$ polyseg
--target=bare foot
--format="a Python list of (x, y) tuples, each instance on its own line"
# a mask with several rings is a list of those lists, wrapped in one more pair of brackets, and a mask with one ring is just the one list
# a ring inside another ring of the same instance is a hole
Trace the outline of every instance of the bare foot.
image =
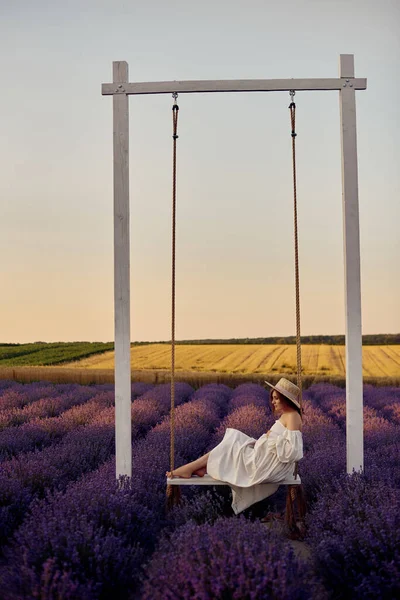
[(201, 477), (202, 477), (207, 473), (207, 469), (204, 467), (193, 472), (193, 475), (197, 475)]
[[(186, 465), (183, 466), (178, 468), (179, 469), (174, 469), (173, 474), (174, 477), (189, 478), (191, 478), (192, 472), (192, 470)], [(169, 471), (167, 471), (166, 474), (168, 478), (172, 478), (172, 473)]]

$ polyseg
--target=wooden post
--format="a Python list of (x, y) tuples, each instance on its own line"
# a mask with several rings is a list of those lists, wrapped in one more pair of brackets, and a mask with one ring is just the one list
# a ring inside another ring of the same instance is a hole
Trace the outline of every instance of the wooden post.
[(131, 425), (131, 373), (130, 350), (130, 248), (129, 193), (129, 117), (128, 96), (125, 92), (125, 86), (128, 81), (128, 64), (124, 61), (113, 62), (113, 80), (114, 84), (113, 107), (113, 145), (114, 185), (114, 295), (115, 317), (115, 424), (116, 446), (116, 478), (120, 475), (132, 476)]
[(342, 153), (342, 190), (345, 284), (345, 328), (346, 350), (346, 439), (347, 473), (351, 474), (353, 469), (359, 472), (363, 470), (363, 393), (362, 360), (361, 303), (360, 268), (359, 208), (358, 201), (358, 183), (355, 94), (354, 83), (354, 55), (340, 55), (340, 77), (343, 83), (340, 92), (341, 143)]

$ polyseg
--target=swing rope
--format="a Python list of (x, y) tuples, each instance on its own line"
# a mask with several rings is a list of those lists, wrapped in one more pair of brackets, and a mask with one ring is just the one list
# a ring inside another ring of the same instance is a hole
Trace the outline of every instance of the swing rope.
[[(296, 308), (296, 338), (297, 360), (297, 385), (300, 390), (299, 398), (300, 406), (300, 410), (301, 418), (303, 415), (302, 390), (302, 376), (301, 353), (300, 317), (300, 296), (299, 273), (298, 238), (297, 207), (297, 184), (296, 161), (296, 147), (295, 143), (297, 135), (295, 130), (296, 106), (294, 100), (295, 90), (290, 90), (291, 101), (289, 106), (291, 126), (292, 150), (293, 191), (294, 197), (294, 225), (295, 259), (295, 286)], [(295, 464), (294, 476), (297, 477), (298, 469), (298, 461)]]
[[(170, 470), (173, 478), (174, 461), (175, 421), (175, 275), (176, 253), (176, 149), (178, 136), (177, 134), (179, 106), (177, 104), (178, 93), (174, 92), (172, 95), (174, 99), (174, 103), (172, 108), (173, 124), (173, 183), (172, 198), (173, 202), (172, 211), (172, 308), (171, 331), (171, 398), (170, 421)], [(181, 495), (179, 486), (167, 485), (167, 509), (179, 503)]]
[(300, 390), (300, 397), (301, 413), (302, 411), (302, 376), (301, 353), (300, 320), (300, 303), (299, 280), (299, 267), (298, 244), (297, 204), (297, 186), (296, 163), (296, 149), (295, 142), (297, 134), (295, 130), (296, 106), (294, 99), (295, 91), (290, 91), (291, 101), (289, 106), (290, 112), (291, 126), (292, 148), (293, 181), (294, 203), (294, 231), (295, 253), (295, 278), (296, 300), (296, 335), (297, 357), (297, 385)]

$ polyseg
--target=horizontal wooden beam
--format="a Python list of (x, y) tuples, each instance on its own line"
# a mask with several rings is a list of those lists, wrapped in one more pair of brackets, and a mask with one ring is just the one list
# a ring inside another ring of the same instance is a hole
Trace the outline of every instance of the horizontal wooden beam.
[(183, 81), (123, 83), (118, 84), (112, 83), (102, 84), (102, 95), (126, 94), (131, 95), (145, 94), (182, 93), (235, 92), (249, 92), (288, 91), (292, 90), (299, 91), (320, 91), (339, 90), (348, 87), (358, 90), (366, 90), (367, 80), (363, 78), (332, 78), (330, 79), (282, 79), (260, 80), (211, 80)]

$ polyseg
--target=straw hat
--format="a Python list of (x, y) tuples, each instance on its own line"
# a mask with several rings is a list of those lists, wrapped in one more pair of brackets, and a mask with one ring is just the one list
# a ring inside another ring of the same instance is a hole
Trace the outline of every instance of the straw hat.
[(299, 408), (301, 408), (299, 400), (300, 395), (300, 391), (299, 387), (288, 380), (282, 377), (275, 386), (266, 381), (264, 382), (275, 390), (283, 395), (296, 405)]

